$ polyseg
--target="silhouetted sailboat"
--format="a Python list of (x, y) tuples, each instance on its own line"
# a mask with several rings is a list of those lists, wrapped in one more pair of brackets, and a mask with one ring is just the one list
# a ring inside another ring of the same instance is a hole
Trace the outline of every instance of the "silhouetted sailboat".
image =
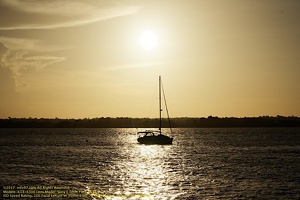
[[(137, 140), (139, 143), (144, 144), (172, 144), (173, 138), (170, 137), (162, 134), (162, 105), (161, 101), (162, 97), (161, 95), (163, 87), (162, 85), (161, 76), (159, 76), (159, 130), (147, 130), (138, 132), (139, 137)], [(164, 97), (165, 104), (169, 122), (170, 130), (171, 130), (170, 120), (166, 103), (165, 95), (163, 95)]]

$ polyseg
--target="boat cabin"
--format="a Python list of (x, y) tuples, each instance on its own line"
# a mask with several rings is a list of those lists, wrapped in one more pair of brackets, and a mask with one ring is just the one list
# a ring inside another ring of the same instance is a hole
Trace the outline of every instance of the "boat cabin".
[(144, 130), (146, 131), (141, 131), (136, 133), (139, 134), (139, 137), (151, 136), (155, 136), (162, 133), (159, 132), (161, 131), (149, 130)]

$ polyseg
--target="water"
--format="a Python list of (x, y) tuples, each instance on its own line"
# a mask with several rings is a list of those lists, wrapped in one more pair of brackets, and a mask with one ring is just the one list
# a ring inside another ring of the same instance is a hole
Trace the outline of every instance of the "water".
[[(25, 186), (29, 187), (48, 186), (60, 186), (79, 192), (81, 196), (74, 196), (78, 199), (233, 199), (300, 199), (300, 128), (246, 128), (218, 129), (210, 128), (208, 129), (174, 129), (173, 137), (175, 138), (173, 145), (141, 145), (136, 142), (136, 129), (0, 129), (0, 155), (1, 159), (0, 172), (0, 183), (2, 188), (8, 186)], [(24, 197), (18, 199), (28, 199)]]

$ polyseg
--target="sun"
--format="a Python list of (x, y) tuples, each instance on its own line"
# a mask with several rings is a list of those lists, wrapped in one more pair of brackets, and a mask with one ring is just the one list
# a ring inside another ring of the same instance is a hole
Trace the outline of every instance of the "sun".
[(158, 39), (156, 33), (152, 30), (144, 30), (140, 36), (139, 41), (140, 46), (145, 50), (152, 50), (156, 48), (158, 43)]

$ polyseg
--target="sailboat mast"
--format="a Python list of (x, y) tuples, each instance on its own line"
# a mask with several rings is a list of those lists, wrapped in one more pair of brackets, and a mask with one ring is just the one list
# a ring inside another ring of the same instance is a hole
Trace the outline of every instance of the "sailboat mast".
[(159, 76), (159, 114), (160, 118), (159, 122), (160, 120), (159, 124), (160, 122), (159, 127), (159, 131), (161, 135), (162, 121), (162, 115), (161, 100), (161, 76)]

